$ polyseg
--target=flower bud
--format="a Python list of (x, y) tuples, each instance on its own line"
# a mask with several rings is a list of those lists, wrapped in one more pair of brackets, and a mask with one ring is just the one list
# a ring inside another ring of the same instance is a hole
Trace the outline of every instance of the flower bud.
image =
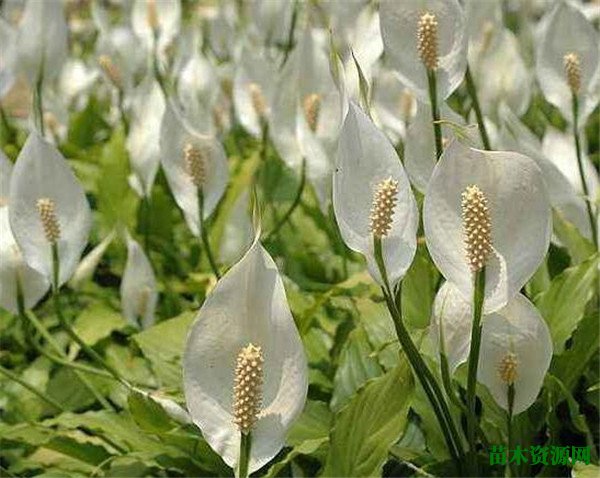
[(466, 187), (462, 195), (462, 216), (465, 246), (467, 259), (473, 272), (477, 272), (485, 266), (488, 257), (492, 251), (491, 230), (491, 222), (489, 212), (487, 199), (484, 194), (477, 185), (472, 185)]
[(420, 58), (428, 70), (435, 70), (438, 66), (438, 23), (435, 14), (427, 12), (420, 17), (418, 22), (417, 37), (417, 47)]
[(55, 209), (55, 202), (49, 198), (41, 198), (37, 200), (36, 204), (42, 224), (46, 238), (50, 244), (54, 245), (60, 237), (60, 227)]
[(390, 231), (395, 207), (397, 202), (398, 186), (398, 181), (390, 177), (378, 183), (374, 194), (370, 218), (370, 229), (372, 234), (377, 238), (385, 238)]
[(568, 84), (573, 94), (578, 94), (580, 90), (581, 86), (581, 68), (579, 56), (575, 52), (571, 52), (563, 56), (563, 61)]
[(316, 131), (318, 124), (318, 117), (320, 112), (321, 100), (321, 96), (315, 93), (304, 96), (303, 105), (303, 109), (306, 121), (311, 131), (314, 132)]
[(184, 155), (186, 168), (188, 173), (191, 178), (194, 185), (198, 188), (202, 187), (206, 178), (206, 167), (204, 155), (201, 149), (189, 143), (187, 143), (184, 148)]
[(235, 372), (233, 409), (234, 415), (234, 422), (238, 427), (241, 433), (248, 434), (252, 429), (260, 413), (262, 398), (263, 372), (263, 358), (261, 346), (254, 346), (251, 342), (248, 346), (241, 349), (237, 357)]

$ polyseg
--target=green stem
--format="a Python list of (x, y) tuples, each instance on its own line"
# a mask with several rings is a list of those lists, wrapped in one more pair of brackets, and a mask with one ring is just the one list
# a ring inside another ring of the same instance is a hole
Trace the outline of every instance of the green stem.
[(439, 160), (443, 151), (442, 136), (440, 120), (440, 114), (438, 105), (437, 90), (437, 82), (435, 70), (427, 69), (427, 73), (429, 93), (433, 123), (436, 151), (436, 159)]
[(598, 240), (597, 227), (595, 217), (592, 210), (591, 201), (585, 175), (583, 164), (583, 160), (579, 135), (578, 128), (578, 113), (579, 107), (577, 95), (572, 93), (573, 128), (573, 133), (575, 142), (577, 159), (579, 174), (581, 179), (585, 202), (590, 223), (594, 245), (597, 251), (599, 246)]
[(473, 307), (473, 320), (472, 325), (470, 350), (468, 360), (467, 395), (467, 405), (469, 413), (467, 415), (467, 433), (470, 450), (470, 460), (474, 475), (477, 476), (478, 472), (476, 442), (476, 430), (477, 426), (476, 405), (476, 391), (477, 373), (481, 340), (481, 334), (482, 330), (481, 323), (485, 290), (485, 267), (475, 273), (474, 282)]
[[(64, 355), (60, 346), (37, 318), (33, 312), (25, 310), (24, 297), (20, 279), (17, 273), (16, 281), (17, 287), (17, 303), (19, 316), (24, 323), (30, 322), (42, 336), (59, 355)], [(79, 372), (75, 371), (76, 375), (90, 392), (106, 410), (113, 411), (114, 409), (111, 405), (97, 389), (93, 385), (88, 379)], [(36, 340), (32, 336), (32, 341), (37, 349), (51, 360), (58, 362), (59, 360), (64, 365), (74, 368), (82, 368), (83, 366), (76, 365), (66, 360), (57, 358), (52, 356), (46, 352), (37, 344)], [(97, 370), (89, 368), (88, 372)]]
[(483, 117), (478, 98), (475, 84), (469, 67), (467, 66), (465, 77), (467, 89), (468, 93), (471, 98), (476, 117), (481, 138), (485, 150), (491, 150), (489, 138)]
[(129, 132), (129, 122), (126, 115), (124, 107), (124, 94), (123, 90), (119, 87), (117, 87), (118, 99), (118, 107), (121, 121), (125, 136), (127, 136)]
[(59, 295), (59, 281), (58, 283), (60, 265), (58, 257), (58, 248), (56, 244), (52, 244), (53, 272), (53, 276), (52, 293), (55, 311), (58, 319), (61, 326), (73, 341), (77, 343), (84, 352), (94, 361), (106, 370), (119, 382), (131, 390), (132, 387), (124, 378), (95, 351), (80, 338), (67, 321), (62, 312)]
[(208, 236), (206, 224), (204, 220), (204, 197), (203, 192), (199, 187), (198, 192), (199, 218), (200, 226), (200, 233), (202, 244), (204, 248), (211, 268), (218, 281), (221, 277), (220, 273), (219, 271), (211, 249), (210, 242)]
[(158, 59), (158, 51), (157, 46), (158, 40), (156, 32), (153, 32), (154, 38), (152, 50), (152, 65), (155, 77), (163, 94), (165, 100), (169, 99), (168, 98), (168, 90), (166, 82), (160, 70)]
[(284, 57), (280, 66), (281, 69), (286, 63), (288, 59), (289, 55), (293, 48), (293, 41), (295, 29), (297, 24), (298, 10), (298, 1), (296, 0), (294, 4), (291, 21), (290, 29), (288, 33), (288, 36), (284, 51)]
[(42, 400), (62, 412), (66, 412), (67, 411), (62, 405), (42, 391), (36, 387), (28, 383), (23, 380), (18, 376), (9, 370), (4, 368), (5, 367), (0, 366), (0, 372), (8, 378), (12, 380), (25, 388)]
[(251, 449), (252, 443), (252, 436), (250, 431), (246, 434), (241, 432), (240, 446), (239, 461), (237, 478), (247, 478), (249, 474), (248, 472)]
[(33, 93), (33, 100), (34, 120), (39, 131), (42, 137), (46, 136), (45, 135), (45, 128), (43, 114), (43, 100), (42, 95), (43, 79), (44, 75), (43, 70), (43, 63), (35, 85)]
[(512, 426), (513, 410), (515, 393), (514, 384), (510, 383), (507, 388), (508, 403), (507, 422), (508, 447), (507, 454), (507, 472), (509, 476), (516, 477), (518, 476), (517, 472), (512, 468), (510, 460), (510, 452), (514, 447), (514, 440)]
[[(460, 437), (452, 419), (451, 414), (441, 390), (435, 378), (420, 355), (402, 320), (399, 304), (395, 301), (389, 282), (382, 252), (381, 238), (374, 237), (374, 254), (384, 285), (382, 289), (389, 311), (392, 316), (398, 339), (426, 394), (432, 406), (439, 423), (450, 453), (457, 466), (459, 473), (461, 469), (461, 458), (464, 454)], [(395, 298), (402, 297), (399, 290)]]
[(266, 242), (273, 238), (286, 223), (296, 209), (300, 202), (306, 179), (306, 162), (304, 157), (302, 161), (300, 181), (296, 194), (292, 203), (282, 218), (280, 218), (275, 227), (268, 234), (265, 239), (265, 243)]
[(144, 248), (147, 255), (149, 256), (149, 247), (150, 225), (150, 214), (151, 210), (150, 203), (150, 198), (144, 195), (142, 200), (143, 214), (143, 220)]

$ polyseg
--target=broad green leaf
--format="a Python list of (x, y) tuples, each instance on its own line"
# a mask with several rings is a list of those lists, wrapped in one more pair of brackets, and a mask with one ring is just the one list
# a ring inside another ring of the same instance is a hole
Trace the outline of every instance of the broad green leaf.
[(109, 336), (113, 331), (122, 329), (127, 325), (122, 316), (117, 312), (100, 303), (96, 303), (83, 311), (76, 319), (73, 326), (76, 332), (83, 340), (87, 344), (93, 346), (101, 340)]
[(97, 210), (100, 216), (102, 226), (109, 230), (118, 225), (127, 227), (131, 230), (135, 229), (136, 210), (140, 201), (129, 185), (128, 178), (130, 171), (128, 157), (125, 147), (125, 139), (122, 131), (118, 129), (113, 132), (109, 142), (104, 145), (100, 159), (100, 171), (98, 176), (96, 189), (98, 193), (97, 202)]
[(139, 427), (143, 430), (150, 433), (161, 433), (166, 432), (174, 428), (174, 424), (162, 407), (153, 400), (137, 392), (132, 392), (129, 396), (128, 400), (129, 410), (133, 418)]
[(312, 455), (328, 441), (328, 438), (318, 438), (316, 439), (306, 440), (293, 448), (285, 457), (273, 465), (265, 476), (268, 478), (273, 478), (277, 476), (279, 472), (285, 468), (290, 462), (300, 455)]
[(576, 266), (567, 269), (553, 279), (549, 289), (536, 299), (536, 304), (549, 327), (553, 341), (555, 356), (563, 352), (565, 343), (577, 326), (583, 316), (586, 305), (593, 295), (596, 281), (598, 276), (598, 254)]
[(344, 346), (340, 355), (340, 363), (337, 369), (334, 380), (334, 390), (331, 402), (331, 407), (333, 411), (338, 411), (351, 398), (354, 393), (370, 379), (381, 375), (382, 370), (376, 358), (371, 356), (373, 349), (368, 340), (367, 334), (361, 325), (351, 332)]
[(359, 315), (360, 322), (367, 334), (370, 343), (373, 349), (371, 356), (377, 358), (379, 362), (385, 370), (391, 369), (397, 365), (398, 361), (398, 353), (400, 349), (396, 333), (394, 328), (393, 321), (385, 304), (382, 300), (378, 302), (372, 299), (366, 298), (359, 298), (355, 300), (355, 305)]
[(423, 328), (428, 327), (432, 313), (432, 306), (440, 276), (433, 265), (426, 249), (424, 245), (420, 245), (415, 256), (415, 258), (402, 282), (402, 312), (404, 320), (409, 324), (417, 328)]
[(568, 250), (572, 260), (572, 264), (576, 265), (588, 258), (594, 253), (594, 246), (592, 242), (582, 236), (578, 229), (571, 223), (558, 211), (553, 208), (553, 227), (556, 235)]
[(323, 438), (328, 438), (330, 428), (333, 417), (332, 413), (326, 403), (312, 400), (308, 400), (302, 414), (289, 431), (287, 438), (288, 445), (296, 446), (308, 440), (313, 440)]
[(322, 475), (335, 477), (342, 476), (350, 477), (357, 476), (381, 476), (383, 466), (387, 459), (390, 448), (400, 437), (404, 431), (407, 423), (407, 416), (413, 389), (412, 376), (407, 362), (403, 360), (396, 368), (370, 382), (336, 415), (334, 425), (330, 435), (330, 448)]
[(600, 474), (600, 468), (598, 465), (592, 464), (587, 465), (586, 463), (576, 462), (573, 467), (571, 474), (571, 478), (597, 478)]
[(181, 357), (183, 353), (185, 341), (189, 327), (196, 315), (191, 312), (186, 312), (174, 318), (159, 323), (133, 336), (133, 338), (142, 350), (147, 359), (151, 362), (152, 367), (158, 378), (164, 386), (181, 387)]

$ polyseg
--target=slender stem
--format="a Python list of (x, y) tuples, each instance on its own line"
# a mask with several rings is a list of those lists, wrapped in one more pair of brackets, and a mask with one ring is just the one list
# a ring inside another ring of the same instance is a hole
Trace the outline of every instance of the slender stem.
[(477, 423), (476, 408), (476, 386), (482, 327), (481, 326), (485, 288), (485, 267), (475, 273), (474, 282), (473, 309), (473, 315), (470, 350), (468, 360), (467, 397), (467, 405), (469, 412), (467, 415), (467, 433), (470, 450), (470, 461), (473, 469), (473, 473), (477, 476), (477, 467), (476, 434)]
[(42, 137), (45, 136), (45, 129), (43, 113), (43, 101), (42, 92), (44, 72), (42, 64), (35, 86), (33, 93), (33, 101), (34, 119), (37, 127)]
[(220, 273), (219, 271), (211, 249), (210, 242), (208, 237), (207, 228), (206, 224), (204, 220), (204, 197), (203, 192), (199, 187), (198, 192), (199, 218), (200, 226), (200, 233), (202, 244), (206, 252), (207, 257), (211, 268), (218, 281), (221, 277)]
[[(31, 311), (26, 311), (20, 276), (17, 274), (16, 280), (17, 290), (17, 303), (19, 316), (24, 323), (30, 322), (36, 329), (59, 355), (64, 355), (60, 346), (37, 318)], [(74, 371), (76, 375), (90, 392), (106, 410), (113, 411), (114, 409), (111, 405), (86, 377), (77, 371)], [(64, 365), (74, 368), (81, 368), (83, 367), (70, 362), (68, 360), (60, 359), (50, 355), (37, 344), (36, 340), (32, 336), (32, 341), (37, 349), (51, 360), (58, 362), (59, 360)], [(89, 372), (96, 369), (90, 368)]]
[(131, 390), (132, 386), (126, 380), (93, 349), (81, 339), (67, 321), (62, 312), (59, 295), (59, 281), (58, 283), (60, 265), (58, 257), (58, 248), (56, 244), (52, 244), (53, 271), (53, 276), (52, 293), (55, 311), (58, 319), (61, 326), (73, 341), (77, 343), (84, 352), (94, 361), (106, 370), (119, 382)]
[[(426, 394), (436, 415), (449, 450), (460, 472), (461, 466), (461, 458), (464, 454), (460, 437), (452, 419), (450, 412), (440, 388), (435, 378), (420, 355), (402, 320), (399, 304), (395, 302), (389, 282), (383, 257), (381, 239), (374, 236), (374, 254), (384, 285), (382, 289), (389, 311), (392, 316), (398, 339)], [(400, 290), (396, 295), (397, 300), (401, 295)]]
[(121, 121), (125, 136), (127, 136), (129, 132), (129, 122), (126, 115), (124, 107), (124, 94), (123, 90), (119, 87), (117, 87), (118, 101), (118, 107)]
[(469, 67), (467, 66), (465, 77), (467, 89), (468, 93), (471, 98), (473, 106), (475, 112), (479, 130), (482, 142), (485, 150), (491, 150), (489, 138), (483, 117), (478, 98), (475, 84)]
[(581, 179), (584, 196), (584, 199), (586, 206), (591, 228), (593, 241), (597, 251), (599, 247), (596, 220), (592, 210), (591, 201), (585, 175), (584, 167), (578, 128), (578, 115), (579, 105), (577, 95), (572, 93), (573, 128), (573, 132), (575, 143), (579, 174)]
[(284, 51), (284, 56), (280, 68), (282, 68), (286, 63), (288, 59), (289, 55), (293, 48), (293, 42), (295, 30), (297, 24), (298, 10), (298, 1), (296, 0), (294, 3), (291, 21), (290, 29), (288, 33), (288, 36)]
[(301, 197), (305, 186), (306, 176), (306, 161), (303, 157), (302, 163), (301, 170), (300, 182), (296, 194), (292, 203), (290, 207), (286, 212), (282, 218), (278, 221), (276, 225), (270, 233), (265, 237), (265, 242), (268, 242), (274, 236), (278, 233), (281, 228), (288, 220), (297, 207), (300, 203)]
[(437, 82), (435, 70), (427, 69), (427, 74), (432, 116), (436, 150), (436, 158), (438, 161), (443, 152), (442, 137), (440, 118), (437, 95)]
[(246, 434), (241, 432), (240, 447), (239, 460), (238, 471), (237, 478), (247, 478), (249, 474), (248, 472), (252, 441), (252, 436), (250, 431)]
[(150, 224), (150, 215), (151, 209), (150, 202), (150, 198), (144, 195), (142, 200), (143, 214), (143, 221), (144, 247), (146, 254), (149, 254), (149, 246)]
[(0, 366), (0, 372), (8, 378), (14, 381), (28, 390), (39, 398), (55, 408), (60, 411), (63, 412), (67, 411), (62, 405), (42, 391), (36, 387), (24, 381), (20, 377), (4, 367)]
[(514, 446), (514, 441), (512, 426), (513, 411), (515, 392), (514, 384), (510, 383), (507, 388), (508, 403), (507, 422), (508, 447), (507, 454), (507, 471), (509, 475), (513, 477), (517, 477), (518, 475), (511, 465), (510, 457), (510, 453)]
[(165, 79), (162, 74), (159, 63), (158, 58), (158, 47), (157, 49), (158, 40), (156, 32), (153, 32), (154, 38), (152, 50), (152, 65), (154, 72), (155, 79), (156, 79), (166, 101), (168, 98), (168, 91)]

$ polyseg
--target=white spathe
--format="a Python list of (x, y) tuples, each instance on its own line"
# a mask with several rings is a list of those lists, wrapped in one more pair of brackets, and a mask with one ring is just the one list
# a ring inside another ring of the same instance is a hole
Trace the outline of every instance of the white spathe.
[(416, 249), (416, 236), (418, 225), (418, 213), (415, 200), (406, 174), (392, 144), (357, 105), (351, 104), (340, 134), (336, 167), (333, 180), (333, 200), (335, 215), (344, 241), (351, 249), (361, 253), (366, 257), (370, 274), (382, 286), (383, 282), (375, 259), (373, 235), (370, 230), (370, 215), (375, 189), (381, 181), (391, 178), (398, 182), (397, 201), (389, 234), (382, 239), (382, 253), (389, 281), (392, 287), (403, 277), (412, 262)]
[(25, 260), (30, 266), (51, 279), (53, 272), (51, 246), (45, 235), (36, 202), (42, 198), (49, 198), (54, 202), (56, 215), (60, 228), (60, 235), (57, 245), (59, 260), (59, 285), (63, 284), (71, 277), (77, 266), (88, 239), (91, 223), (91, 212), (83, 189), (65, 159), (55, 147), (47, 142), (36, 132), (31, 132), (18, 157), (14, 167), (10, 184), (9, 207), (10, 224), (15, 238), (21, 249)]
[(490, 212), (493, 253), (488, 259), (486, 267), (486, 284), (484, 306), (485, 312), (492, 312), (506, 305), (535, 272), (547, 252), (552, 229), (550, 203), (541, 170), (532, 159), (519, 153), (500, 151), (484, 151), (467, 147), (455, 140), (447, 147), (435, 168), (429, 182), (423, 208), (423, 219), (426, 242), (433, 261), (446, 279), (454, 284), (468, 301), (473, 299), (473, 274), (470, 268), (465, 251), (464, 232), (461, 214), (461, 195), (467, 186), (477, 185), (487, 198)]
[(229, 270), (216, 286), (201, 308), (188, 336), (183, 362), (184, 388), (188, 410), (194, 422), (201, 430), (205, 439), (230, 467), (236, 469), (239, 460), (240, 432), (233, 421), (233, 389), (236, 358), (241, 348), (251, 343), (262, 348), (264, 360), (264, 376), (262, 410), (252, 432), (252, 445), (248, 472), (255, 471), (270, 461), (284, 446), (287, 431), (303, 409), (308, 388), (307, 363), (301, 340), (288, 305), (282, 280), (273, 260), (256, 238), (254, 243), (241, 260)]

